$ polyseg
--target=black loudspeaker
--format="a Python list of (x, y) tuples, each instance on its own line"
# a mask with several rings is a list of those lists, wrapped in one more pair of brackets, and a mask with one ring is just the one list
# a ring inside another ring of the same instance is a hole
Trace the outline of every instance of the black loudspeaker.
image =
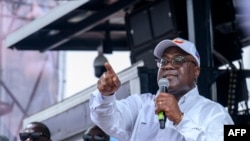
[[(211, 3), (211, 16), (213, 29), (213, 33), (214, 49), (227, 59), (229, 62), (242, 58), (241, 53), (242, 55), (242, 44), (240, 40), (240, 33), (237, 27), (235, 22), (236, 18), (235, 13), (235, 7), (233, 3), (233, 0), (212, 0)], [(215, 66), (225, 65), (217, 59), (219, 58), (215, 58), (214, 62)]]
[(129, 41), (129, 45), (132, 51), (135, 50), (141, 50), (141, 49), (145, 44), (149, 44), (155, 42), (160, 38), (168, 38), (176, 36), (177, 32), (177, 28), (175, 20), (175, 13), (173, 9), (172, 11), (172, 0), (160, 0), (156, 1), (153, 1), (152, 3), (145, 5), (133, 10), (132, 11), (131, 13), (127, 13), (125, 18), (127, 29), (127, 33)]
[[(127, 34), (129, 47), (131, 51), (131, 60), (132, 64), (140, 60), (144, 61), (146, 67), (151, 68), (157, 68), (154, 55), (153, 56), (153, 51), (157, 43), (164, 39), (172, 39), (178, 36), (177, 33), (178, 33), (175, 15), (175, 8), (173, 5), (173, 0), (160, 0), (156, 1), (151, 1), (146, 4), (142, 4), (133, 9), (131, 13), (127, 13), (125, 18), (127, 30)], [(186, 18), (186, 15), (182, 16)]]
[(170, 6), (172, 6), (172, 5), (169, 0), (165, 0), (158, 3), (157, 3), (149, 8), (149, 15), (151, 19), (152, 29), (152, 34), (154, 38), (158, 38), (165, 35), (170, 33), (171, 35), (171, 32), (175, 32), (176, 28), (175, 23), (174, 13)]
[(129, 34), (129, 36), (130, 34), (132, 39), (131, 42), (133, 47), (135, 47), (134, 49), (139, 46), (143, 44), (143, 43), (150, 42), (148, 41), (152, 40), (151, 26), (150, 23), (147, 9), (146, 9), (136, 13), (135, 13), (129, 16), (129, 23), (128, 23), (130, 27)]

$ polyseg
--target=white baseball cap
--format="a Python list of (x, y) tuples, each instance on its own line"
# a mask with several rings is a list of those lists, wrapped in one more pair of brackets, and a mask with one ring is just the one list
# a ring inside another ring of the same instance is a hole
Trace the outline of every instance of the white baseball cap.
[(176, 38), (172, 40), (166, 39), (167, 40), (163, 40), (157, 44), (154, 50), (154, 55), (158, 58), (162, 58), (163, 53), (167, 48), (172, 46), (176, 46), (180, 48), (184, 51), (193, 56), (196, 60), (198, 64), (199, 67), (200, 65), (200, 57), (195, 45), (191, 42), (181, 38)]

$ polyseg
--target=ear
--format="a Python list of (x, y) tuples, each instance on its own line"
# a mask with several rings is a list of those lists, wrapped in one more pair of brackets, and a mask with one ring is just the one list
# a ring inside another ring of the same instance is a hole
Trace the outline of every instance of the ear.
[(200, 74), (200, 68), (201, 67), (198, 66), (194, 67), (194, 72), (195, 80), (197, 81)]

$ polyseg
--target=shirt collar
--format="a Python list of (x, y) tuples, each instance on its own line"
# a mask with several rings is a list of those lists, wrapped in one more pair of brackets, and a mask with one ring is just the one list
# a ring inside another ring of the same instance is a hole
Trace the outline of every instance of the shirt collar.
[(194, 96), (198, 95), (198, 89), (196, 85), (195, 87), (182, 96), (178, 102), (179, 106), (180, 105), (186, 102), (186, 100), (187, 100)]

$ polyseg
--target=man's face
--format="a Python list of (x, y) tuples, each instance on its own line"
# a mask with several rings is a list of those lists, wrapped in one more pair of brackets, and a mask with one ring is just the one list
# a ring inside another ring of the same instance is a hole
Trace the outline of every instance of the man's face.
[(43, 132), (43, 128), (37, 125), (29, 124), (24, 130), (21, 134), (20, 132), (20, 137), (21, 141), (50, 141), (49, 137), (45, 134)]
[[(193, 57), (177, 47), (168, 47), (163, 54), (162, 59), (166, 61), (163, 64), (161, 61), (161, 68), (159, 68), (158, 72), (158, 76), (157, 80), (159, 81), (160, 78), (166, 78), (169, 80), (170, 84), (168, 88), (168, 92), (176, 95), (177, 97), (182, 95), (193, 88), (199, 75), (200, 69), (197, 65), (197, 63)], [(182, 63), (178, 63), (179, 59)], [(176, 61), (171, 61), (174, 60)]]

